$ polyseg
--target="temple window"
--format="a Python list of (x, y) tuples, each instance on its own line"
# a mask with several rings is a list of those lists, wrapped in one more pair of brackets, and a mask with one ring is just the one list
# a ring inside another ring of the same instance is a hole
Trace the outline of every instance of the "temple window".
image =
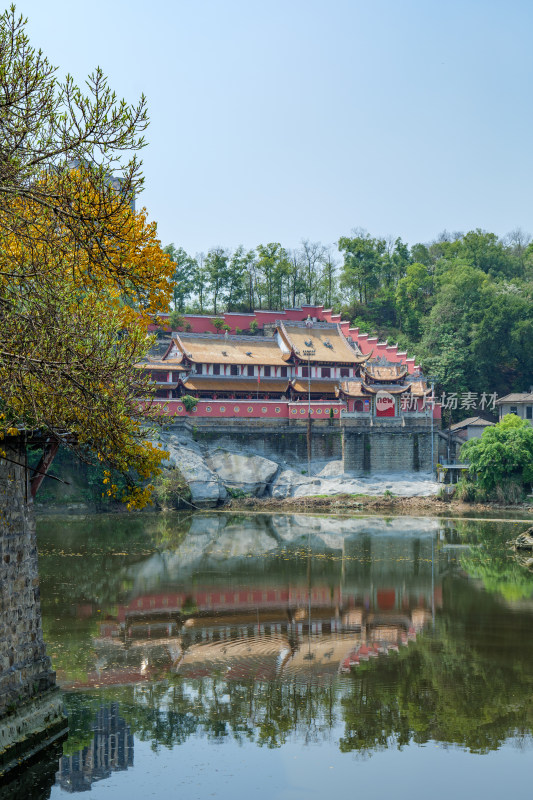
[(203, 365), (201, 364), (197, 364), (196, 367), (196, 374), (202, 374), (203, 370)]
[(214, 364), (213, 367), (213, 375), (220, 375), (220, 364)]
[(230, 375), (234, 376), (238, 376), (239, 374), (239, 366), (237, 365), (231, 365), (230, 368)]
[(341, 367), (340, 370), (340, 377), (349, 377), (350, 373), (350, 371), (348, 367)]
[(327, 367), (322, 367), (321, 370), (321, 376), (324, 378), (330, 378), (331, 376), (331, 368)]
[(269, 377), (271, 374), (271, 367), (269, 366), (265, 366), (264, 369), (264, 375), (265, 377)]
[(287, 367), (283, 366), (280, 369), (280, 376), (283, 377), (287, 377)]
[(248, 365), (247, 368), (247, 375), (249, 376), (253, 376), (255, 373), (255, 367), (252, 365)]
[(302, 377), (308, 377), (310, 376), (310, 372), (309, 367), (302, 367), (302, 373), (301, 371)]

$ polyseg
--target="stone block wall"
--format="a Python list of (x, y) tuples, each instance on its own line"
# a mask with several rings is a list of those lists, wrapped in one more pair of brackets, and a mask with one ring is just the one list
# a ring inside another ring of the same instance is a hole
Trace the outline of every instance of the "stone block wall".
[[(425, 472), (431, 471), (431, 430), (407, 430), (403, 428), (393, 429), (359, 428), (355, 427), (345, 427), (343, 434), (343, 453), (344, 469), (362, 475), (383, 472), (387, 473), (420, 471)], [(435, 432), (434, 462), (436, 463), (437, 453), (437, 437)]]
[[(255, 426), (241, 425), (232, 428), (213, 430), (198, 427), (193, 434), (196, 441), (220, 446), (224, 448), (232, 445), (244, 450), (249, 450), (271, 459), (282, 459), (291, 462), (297, 460), (307, 461), (307, 422), (297, 426)], [(342, 456), (342, 433), (339, 425), (318, 425), (313, 422), (312, 431), (312, 458), (319, 460), (340, 460)]]
[(27, 501), (27, 487), (24, 450), (14, 445), (9, 447), (3, 442), (1, 447), (6, 453), (6, 458), (0, 458), (0, 718), (11, 712), (23, 702), (41, 694), (55, 685), (55, 674), (52, 670), (50, 660), (46, 654), (42, 631), (36, 537), (33, 515)]

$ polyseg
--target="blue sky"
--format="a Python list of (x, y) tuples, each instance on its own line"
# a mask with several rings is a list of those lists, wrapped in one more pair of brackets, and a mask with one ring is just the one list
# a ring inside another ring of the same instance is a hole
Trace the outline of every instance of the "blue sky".
[(139, 201), (156, 221), (163, 244), (173, 242), (193, 253), (219, 245), (231, 247), (277, 241), (294, 248), (303, 237), (329, 244), (359, 226), (376, 235), (400, 236), (410, 243), (432, 240), (443, 228), (453, 231), (480, 227), (502, 235), (517, 226), (532, 232), (533, 114), (531, 98), (533, 62), (531, 0), (328, 0), (273, 0), (105, 1), (27, 0), (16, 7), (29, 18), (28, 35), (64, 73), (70, 71), (80, 82), (97, 64), (105, 70), (116, 93), (133, 101), (143, 92), (147, 95), (151, 120), (144, 158), (146, 187)]

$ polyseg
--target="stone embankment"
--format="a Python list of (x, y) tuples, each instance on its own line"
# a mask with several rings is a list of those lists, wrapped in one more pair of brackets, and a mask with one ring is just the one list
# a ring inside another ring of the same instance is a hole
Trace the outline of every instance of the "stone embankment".
[(55, 684), (55, 675), (45, 649), (42, 629), (35, 525), (29, 502), (24, 450), (16, 444), (11, 448), (5, 444), (6, 456), (0, 458), (0, 729), (0, 776), (28, 752), (37, 749), (63, 733), (66, 727), (62, 700)]
[(193, 506), (203, 508), (213, 507), (233, 498), (272, 498), (276, 500), (299, 499), (320, 496), (356, 495), (375, 496), (384, 495), (430, 497), (437, 493), (439, 486), (428, 474), (411, 472), (358, 477), (351, 473), (343, 473), (343, 462), (338, 460), (315, 460), (311, 462), (309, 475), (307, 462), (267, 458), (255, 452), (252, 436), (249, 444), (243, 445), (224, 438), (208, 442), (197, 442), (185, 432), (168, 430), (160, 434), (160, 443), (169, 454), (163, 466), (168, 470), (179, 469), (190, 489), (190, 501)]

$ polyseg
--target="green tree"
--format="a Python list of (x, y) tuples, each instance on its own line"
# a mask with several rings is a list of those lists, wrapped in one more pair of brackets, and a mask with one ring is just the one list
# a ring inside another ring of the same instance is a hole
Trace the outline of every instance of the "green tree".
[(438, 376), (440, 385), (447, 390), (454, 392), (487, 390), (480, 380), (478, 366), (472, 355), (471, 345), (473, 332), (483, 315), (483, 286), (489, 280), (483, 272), (463, 262), (456, 262), (453, 268), (449, 268), (436, 278), (437, 290), (434, 304), (429, 314), (424, 320), (424, 331), (420, 351), (424, 365), (429, 371)]
[(417, 243), (411, 247), (411, 257), (413, 260), (413, 262), (421, 263), (428, 267), (432, 264), (432, 260), (427, 246), (421, 243)]
[(206, 257), (204, 253), (197, 254), (195, 259), (196, 265), (194, 269), (194, 289), (197, 300), (193, 306), (194, 309), (198, 309), (200, 313), (203, 313), (206, 307), (209, 285), (209, 272), (206, 263)]
[(250, 268), (255, 259), (255, 255), (254, 251), (245, 251), (244, 247), (239, 246), (233, 253), (229, 261), (228, 268), (228, 282), (225, 288), (224, 295), (224, 299), (227, 311), (232, 311), (239, 310), (246, 307), (249, 296), (250, 284)]
[[(0, 403), (5, 430), (38, 430), (52, 441), (63, 442), (65, 430), (73, 435), (69, 443), (83, 458), (92, 459), (111, 469), (146, 479), (157, 470), (163, 453), (149, 442), (145, 425), (154, 417), (138, 398), (152, 393), (135, 366), (144, 356), (150, 343), (146, 328), (154, 315), (167, 310), (172, 267), (144, 213), (133, 212), (134, 195), (141, 190), (143, 179), (137, 154), (145, 145), (143, 134), (149, 122), (144, 97), (133, 107), (117, 99), (100, 68), (89, 76), (85, 95), (69, 75), (62, 82), (45, 56), (32, 48), (25, 32), (25, 20), (12, 7), (0, 16)], [(129, 500), (142, 506), (148, 498), (149, 491), (132, 485)], [(118, 486), (109, 474), (107, 486), (112, 495)]]
[(228, 251), (221, 247), (217, 247), (210, 250), (207, 255), (205, 261), (205, 267), (209, 283), (209, 289), (212, 298), (214, 314), (216, 314), (219, 301), (223, 297), (225, 288), (228, 284), (229, 280), (229, 256)]
[(405, 277), (400, 278), (396, 289), (395, 298), (400, 320), (400, 329), (416, 339), (420, 338), (421, 328), (421, 322), (424, 315), (428, 310), (433, 284), (432, 278), (429, 274), (427, 267), (419, 263), (407, 264)]
[(178, 329), (184, 326), (185, 322), (184, 318), (180, 312), (176, 308), (170, 313), (168, 321), (170, 326), (173, 331)]
[(491, 491), (505, 481), (511, 481), (529, 489), (533, 481), (533, 429), (527, 420), (523, 420), (513, 414), (508, 414), (499, 423), (484, 430), (480, 439), (472, 439), (461, 447), (461, 458), (470, 464), (470, 473), (484, 489)]
[(280, 243), (275, 242), (257, 246), (257, 268), (260, 275), (258, 286), (260, 300), (266, 303), (266, 308), (273, 308), (282, 303), (284, 292), (284, 281), (287, 280), (290, 268), (287, 258), (287, 253)]
[(295, 308), (304, 294), (305, 283), (302, 273), (302, 269), (301, 254), (300, 250), (296, 249), (288, 253), (287, 291), (287, 300), (289, 306)]
[(383, 267), (383, 261), (386, 248), (385, 240), (372, 239), (369, 234), (362, 232), (353, 238), (341, 237), (338, 244), (339, 249), (344, 255), (344, 263), (341, 270), (340, 285), (349, 292), (353, 300), (357, 300), (367, 304), (375, 295), (380, 285), (380, 278)]
[(172, 243), (164, 248), (164, 252), (169, 255), (174, 265), (174, 270), (171, 281), (173, 302), (174, 308), (180, 312), (184, 311), (187, 298), (190, 297), (194, 287), (194, 278), (197, 265), (196, 260), (187, 254), (181, 247), (177, 248)]
[(513, 275), (513, 261), (505, 251), (502, 243), (494, 233), (483, 231), (479, 228), (474, 231), (470, 231), (463, 237), (459, 254), (464, 260), (486, 273), (509, 275)]
[(323, 256), (323, 270), (320, 283), (318, 299), (322, 301), (327, 307), (331, 307), (335, 299), (337, 278), (336, 273), (337, 263), (332, 255), (331, 248), (325, 248)]
[(300, 254), (301, 274), (303, 286), (303, 291), (306, 303), (310, 304), (319, 300), (318, 293), (322, 283), (322, 273), (326, 259), (326, 249), (320, 242), (312, 242), (306, 239), (301, 241)]

